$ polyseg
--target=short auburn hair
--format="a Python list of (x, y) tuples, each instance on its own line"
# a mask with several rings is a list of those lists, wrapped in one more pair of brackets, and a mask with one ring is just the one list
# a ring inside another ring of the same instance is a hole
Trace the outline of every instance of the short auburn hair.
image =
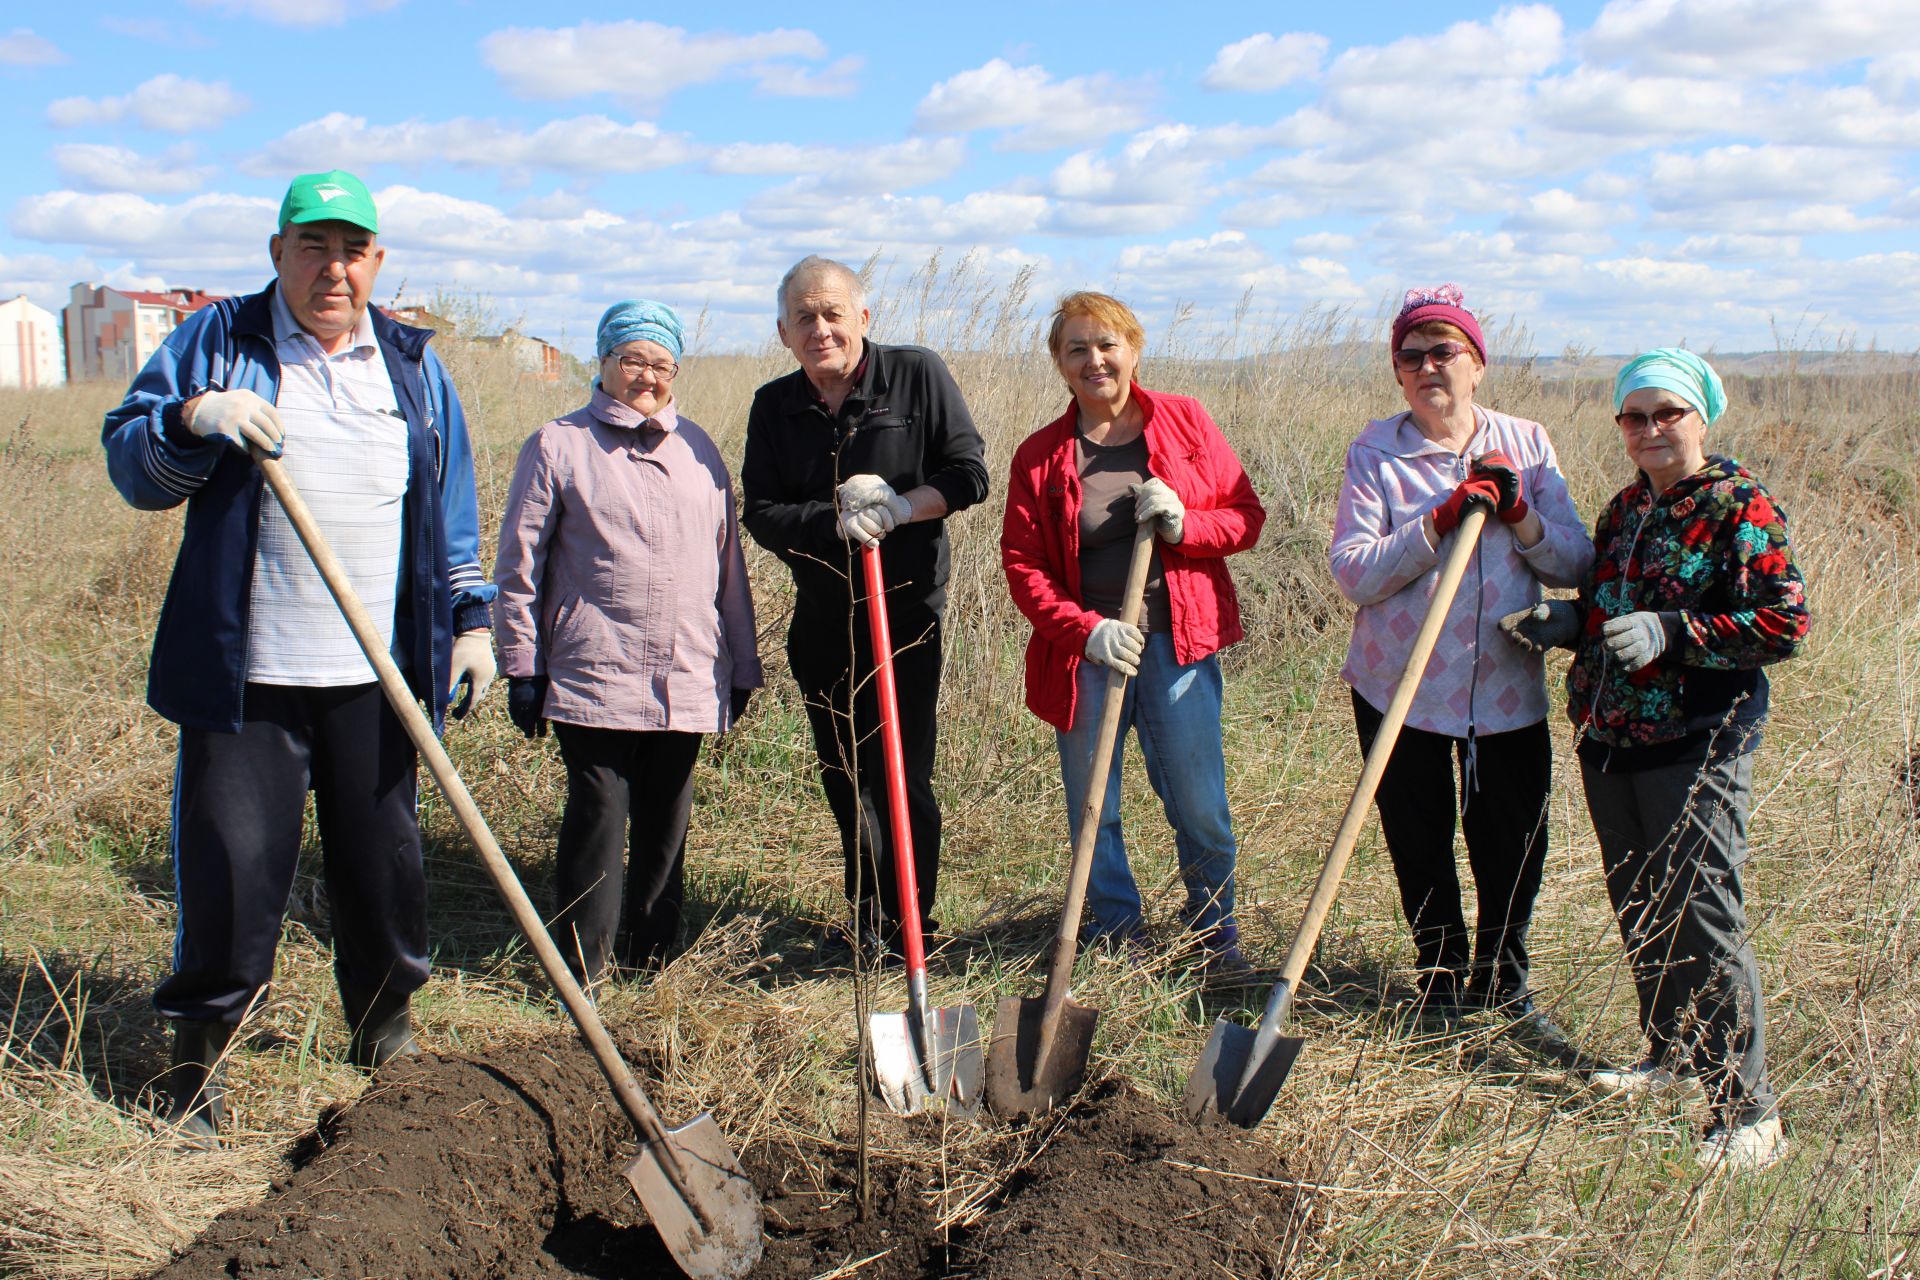
[(1471, 337), (1457, 325), (1445, 320), (1429, 320), (1409, 328), (1403, 337), (1417, 335), (1438, 340), (1454, 341), (1466, 347), (1468, 353), (1473, 355), (1476, 363), (1484, 367), (1477, 347)]
[(1144, 329), (1128, 305), (1110, 295), (1091, 291), (1078, 291), (1064, 296), (1059, 300), (1051, 321), (1047, 341), (1050, 354), (1057, 360), (1062, 346), (1064, 326), (1073, 318), (1088, 317), (1110, 328), (1138, 353), (1143, 350), (1145, 339)]

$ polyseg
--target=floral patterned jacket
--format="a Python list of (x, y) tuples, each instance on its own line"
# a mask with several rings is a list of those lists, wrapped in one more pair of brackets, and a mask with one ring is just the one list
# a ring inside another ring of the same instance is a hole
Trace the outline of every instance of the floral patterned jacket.
[[(1731, 458), (1711, 456), (1703, 468), (1655, 497), (1644, 473), (1612, 500), (1595, 524), (1595, 563), (1580, 591), (1583, 629), (1568, 676), (1569, 718), (1582, 729), (1582, 758), (1624, 756), (1648, 767), (1719, 735), (1734, 754), (1752, 748), (1769, 702), (1767, 679), (1761, 667), (1794, 656), (1810, 630), (1804, 583), (1791, 554), (1785, 515), (1758, 480)], [(1600, 635), (1603, 621), (1637, 611), (1678, 614), (1677, 636), (1659, 659), (1631, 675), (1608, 663)], [(1601, 767), (1635, 767), (1623, 759)]]

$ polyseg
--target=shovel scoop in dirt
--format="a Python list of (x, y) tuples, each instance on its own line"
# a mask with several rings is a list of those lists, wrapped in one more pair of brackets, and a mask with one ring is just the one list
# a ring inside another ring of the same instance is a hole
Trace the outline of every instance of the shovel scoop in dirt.
[(1461, 521), (1407, 661), (1288, 952), (1279, 977), (1270, 992), (1257, 1029), (1243, 1028), (1224, 1018), (1218, 1019), (1206, 1046), (1189, 1079), (1185, 1095), (1185, 1109), (1194, 1119), (1221, 1118), (1247, 1129), (1260, 1124), (1304, 1046), (1304, 1037), (1283, 1035), (1295, 997), (1323, 925), (1337, 895), (1345, 869), (1452, 602), (1486, 520), (1487, 506), (1475, 501)]
[(376, 673), (386, 698), (478, 851), (485, 867), (636, 1130), (642, 1147), (624, 1173), (667, 1249), (685, 1273), (696, 1280), (739, 1280), (756, 1266), (763, 1248), (763, 1211), (760, 1197), (710, 1115), (704, 1114), (675, 1130), (667, 1130), (613, 1043), (592, 1004), (567, 969), (559, 951), (394, 662), (369, 615), (281, 462), (255, 455), (259, 466)]
[(877, 545), (868, 545), (862, 553), (891, 824), (902, 945), (909, 992), (908, 1008), (901, 1014), (875, 1012), (869, 1016), (869, 1043), (876, 1083), (887, 1106), (898, 1114), (916, 1114), (932, 1104), (970, 1115), (979, 1110), (984, 1073), (979, 1021), (972, 1005), (932, 1008), (927, 992), (926, 963), (906, 793), (904, 761), (880, 552)]
[[(993, 1112), (1008, 1117), (1032, 1115), (1051, 1109), (1078, 1089), (1084, 1078), (1099, 1012), (1072, 999), (1070, 986), (1086, 892), (1128, 680), (1124, 672), (1109, 670), (1092, 759), (1086, 798), (1076, 829), (1066, 896), (1055, 938), (1046, 987), (1042, 998), (1010, 998), (1000, 1001), (987, 1059), (987, 1101)], [(1119, 620), (1138, 626), (1152, 555), (1153, 523), (1137, 526)]]

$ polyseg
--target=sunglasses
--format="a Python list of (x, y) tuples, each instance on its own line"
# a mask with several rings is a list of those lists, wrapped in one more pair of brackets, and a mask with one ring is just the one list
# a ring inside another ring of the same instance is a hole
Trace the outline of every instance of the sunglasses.
[(1466, 344), (1450, 341), (1444, 341), (1426, 349), (1403, 348), (1392, 353), (1392, 360), (1397, 369), (1404, 372), (1418, 371), (1429, 358), (1436, 369), (1448, 367), (1461, 355), (1470, 349)]
[(1670, 406), (1648, 413), (1629, 411), (1616, 414), (1614, 420), (1622, 430), (1635, 434), (1643, 434), (1656, 427), (1661, 430), (1671, 427), (1693, 412), (1693, 408), (1686, 406)]

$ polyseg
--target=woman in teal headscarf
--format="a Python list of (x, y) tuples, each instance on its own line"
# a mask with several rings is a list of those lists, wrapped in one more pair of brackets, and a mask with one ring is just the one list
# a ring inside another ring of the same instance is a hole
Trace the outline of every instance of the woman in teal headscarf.
[(659, 967), (670, 956), (680, 925), (694, 771), (704, 734), (725, 732), (740, 718), (752, 690), (762, 685), (751, 599), (728, 471), (718, 448), (682, 407), (674, 387), (684, 346), (681, 322), (671, 307), (646, 299), (609, 306), (597, 328), (598, 371), (587, 405), (537, 428), (520, 451), (502, 518), (496, 563), (495, 633), (512, 721), (530, 740), (553, 729), (567, 772), (567, 797), (555, 851), (556, 939), (576, 979), (592, 984), (614, 964), (631, 971)]
[(1724, 385), (1704, 359), (1683, 349), (1662, 348), (1629, 360), (1615, 379), (1616, 422), (1637, 476), (1610, 503), (1595, 525), (1595, 564), (1576, 601), (1553, 601), (1502, 620), (1506, 633), (1523, 647), (1574, 647), (1567, 687), (1588, 806), (1599, 838), (1608, 889), (1632, 968), (1650, 1054), (1636, 1066), (1593, 1073), (1594, 1086), (1623, 1094), (1669, 1090), (1686, 1074), (1698, 1075), (1714, 1113), (1698, 1157), (1708, 1167), (1749, 1170), (1774, 1163), (1787, 1145), (1766, 1071), (1761, 991), (1747, 924), (1742, 882), (1754, 752), (1768, 708), (1766, 665), (1794, 656), (1809, 630), (1803, 582), (1792, 557), (1784, 514), (1762, 485), (1734, 459), (1705, 451), (1708, 431), (1728, 405)]

